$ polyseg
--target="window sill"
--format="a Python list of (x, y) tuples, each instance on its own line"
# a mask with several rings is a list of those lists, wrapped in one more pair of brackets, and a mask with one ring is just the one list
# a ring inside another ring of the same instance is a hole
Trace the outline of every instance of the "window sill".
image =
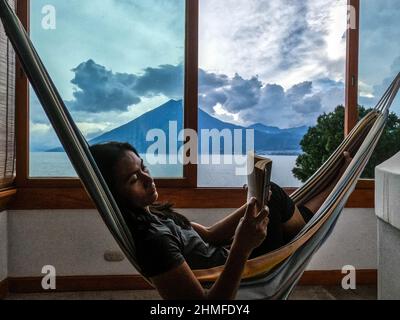
[[(32, 210), (55, 209), (95, 209), (94, 205), (84, 188), (79, 185), (59, 186), (48, 184), (48, 185), (37, 186), (19, 187), (15, 199), (9, 206), (11, 210)], [(179, 208), (236, 208), (242, 206), (246, 200), (246, 193), (243, 189), (237, 188), (195, 188), (173, 187), (167, 188), (159, 188), (160, 201), (169, 201)], [(374, 208), (374, 180), (361, 180), (347, 203), (346, 207), (351, 208)], [(294, 188), (285, 188), (289, 194), (295, 190)]]
[(10, 203), (16, 195), (17, 194), (17, 190), (15, 188), (11, 188), (9, 189), (1, 190), (0, 193), (0, 212), (5, 210), (10, 208), (8, 208), (8, 207)]

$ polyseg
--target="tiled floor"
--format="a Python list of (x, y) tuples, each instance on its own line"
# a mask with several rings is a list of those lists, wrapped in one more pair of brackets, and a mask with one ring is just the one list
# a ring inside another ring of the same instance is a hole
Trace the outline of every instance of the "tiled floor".
[[(7, 300), (153, 300), (160, 299), (160, 297), (156, 291), (148, 290), (144, 291), (112, 291), (90, 292), (53, 293), (51, 294), (12, 294), (8, 296)], [(373, 300), (377, 299), (377, 291), (376, 286), (360, 286), (355, 290), (346, 291), (339, 287), (313, 286), (299, 286), (294, 291), (290, 299), (295, 300)]]

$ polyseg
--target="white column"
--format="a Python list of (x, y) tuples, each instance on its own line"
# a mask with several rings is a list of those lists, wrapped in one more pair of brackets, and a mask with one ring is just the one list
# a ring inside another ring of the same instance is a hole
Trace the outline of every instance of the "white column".
[(375, 209), (378, 220), (378, 299), (400, 299), (400, 152), (392, 158), (375, 168)]

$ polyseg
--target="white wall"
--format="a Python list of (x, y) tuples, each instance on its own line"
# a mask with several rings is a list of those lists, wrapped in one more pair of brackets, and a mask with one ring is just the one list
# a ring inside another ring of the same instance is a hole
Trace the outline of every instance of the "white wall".
[(5, 279), (7, 278), (8, 272), (8, 246), (7, 225), (7, 213), (8, 212), (4, 211), (0, 213), (0, 282)]
[[(8, 270), (10, 277), (19, 277), (40, 276), (42, 267), (46, 265), (55, 265), (58, 275), (116, 275), (137, 273), (126, 260), (122, 262), (106, 262), (103, 257), (105, 250), (118, 250), (118, 248), (97, 212), (93, 210), (65, 211), (10, 211), (8, 216), (9, 230), (9, 257)], [(346, 209), (341, 217), (335, 230), (331, 237), (315, 256), (309, 266), (308, 270), (337, 270), (348, 264), (353, 265), (359, 269), (376, 269), (376, 220), (373, 209)], [(226, 209), (188, 209), (179, 211), (193, 220), (208, 225), (221, 218), (232, 210)]]

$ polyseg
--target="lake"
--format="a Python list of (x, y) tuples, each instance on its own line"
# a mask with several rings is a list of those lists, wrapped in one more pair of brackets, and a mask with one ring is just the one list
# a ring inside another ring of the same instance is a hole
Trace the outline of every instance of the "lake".
[[(209, 159), (209, 164), (198, 164), (198, 187), (242, 187), (246, 182), (246, 176), (243, 175), (245, 168), (245, 156), (239, 156), (239, 158), (230, 162), (228, 158), (220, 159), (222, 164), (216, 164), (218, 159)], [(34, 178), (58, 177), (62, 178), (71, 177), (78, 177), (66, 154), (61, 152), (30, 152), (30, 176)], [(298, 156), (288, 155), (264, 155), (273, 160), (272, 181), (283, 187), (298, 187), (303, 184), (293, 176), (292, 171)], [(152, 174), (155, 177), (163, 177), (178, 178), (183, 176), (182, 165), (148, 164)], [(155, 159), (148, 158), (151, 162)]]

